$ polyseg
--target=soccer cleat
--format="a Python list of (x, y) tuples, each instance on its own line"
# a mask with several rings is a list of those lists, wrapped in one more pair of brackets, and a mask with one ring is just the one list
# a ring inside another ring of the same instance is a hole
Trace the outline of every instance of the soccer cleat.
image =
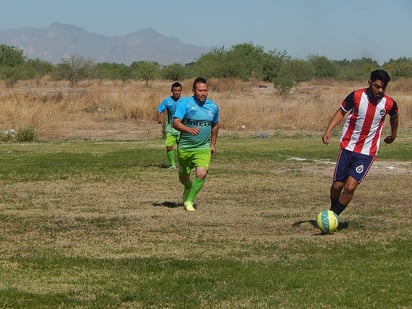
[(184, 204), (184, 209), (187, 211), (193, 211), (197, 210), (193, 207), (193, 202), (191, 201), (185, 201)]
[(171, 166), (167, 169), (172, 170), (176, 170), (177, 168), (177, 167), (173, 165), (174, 166)]

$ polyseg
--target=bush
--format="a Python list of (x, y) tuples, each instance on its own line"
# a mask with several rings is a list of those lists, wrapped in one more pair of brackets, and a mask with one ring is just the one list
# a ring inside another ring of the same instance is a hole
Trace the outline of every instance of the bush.
[(37, 133), (34, 128), (30, 127), (26, 127), (18, 130), (16, 136), (16, 141), (19, 142), (32, 142), (36, 140), (37, 138)]

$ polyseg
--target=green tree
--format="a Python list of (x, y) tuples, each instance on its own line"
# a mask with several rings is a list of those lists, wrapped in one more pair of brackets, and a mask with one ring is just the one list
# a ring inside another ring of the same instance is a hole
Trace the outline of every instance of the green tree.
[(402, 57), (401, 58), (395, 59), (391, 59), (386, 63), (383, 66), (385, 70), (387, 70), (390, 74), (391, 78), (395, 80), (401, 78), (408, 78), (412, 77), (412, 58)]
[(202, 76), (206, 78), (219, 77), (224, 77), (221, 71), (221, 67), (224, 65), (225, 61), (224, 56), (227, 50), (222, 46), (213, 48), (210, 52), (203, 54), (197, 61), (192, 63), (188, 65), (186, 69), (189, 76)]
[(186, 71), (184, 66), (180, 64), (176, 63), (177, 64), (173, 64), (165, 66), (164, 66), (162, 70), (162, 77), (168, 80), (174, 80), (172, 81), (183, 80), (186, 76)]
[(379, 67), (378, 63), (374, 60), (370, 58), (363, 58), (359, 59), (348, 60), (346, 59), (338, 61), (334, 61), (337, 72), (335, 79), (339, 80), (346, 80), (365, 81), (369, 76), (371, 71)]
[(282, 65), (278, 74), (281, 77), (289, 76), (293, 81), (297, 83), (311, 80), (315, 75), (315, 69), (312, 63), (303, 60), (297, 59), (292, 59), (285, 61)]
[(24, 69), (25, 73), (21, 75), (23, 79), (30, 79), (42, 77), (46, 75), (50, 75), (53, 70), (53, 66), (54, 65), (49, 62), (38, 59), (27, 59), (24, 65)]
[(262, 70), (261, 74), (257, 77), (260, 78), (265, 81), (272, 81), (278, 77), (278, 71), (279, 73), (281, 67), (284, 62), (290, 59), (290, 56), (288, 56), (286, 51), (273, 50), (266, 53), (264, 54), (262, 58)]
[(10, 46), (2, 44), (0, 46), (0, 78), (6, 81), (6, 86), (12, 86), (20, 77), (20, 73), (25, 59), (23, 55), (23, 51), (13, 46)]
[(138, 61), (132, 63), (131, 66), (132, 73), (132, 77), (139, 80), (144, 80), (147, 87), (150, 81), (160, 77), (160, 65), (156, 62)]
[(323, 56), (317, 56), (313, 55), (309, 57), (309, 62), (313, 65), (314, 69), (314, 77), (318, 79), (333, 78), (335, 78), (337, 74), (337, 70), (333, 62), (327, 58)]
[(265, 54), (263, 47), (259, 46), (255, 46), (249, 43), (234, 45), (231, 49), (227, 51), (224, 58), (226, 66), (222, 67), (227, 71), (223, 72), (225, 76), (223, 77), (235, 77), (240, 78), (243, 80), (248, 80), (252, 78), (261, 77), (263, 74), (263, 61)]
[(63, 58), (61, 62), (57, 65), (53, 73), (55, 78), (59, 80), (68, 80), (71, 86), (73, 87), (77, 85), (79, 81), (86, 79), (90, 76), (90, 72), (92, 71), (93, 61), (89, 59), (83, 57), (77, 56), (69, 56)]
[(131, 68), (122, 63), (120, 64), (103, 62), (105, 63), (98, 63), (94, 65), (90, 73), (92, 78), (99, 79), (121, 80), (124, 81), (131, 78)]
[(18, 66), (24, 64), (25, 59), (23, 55), (23, 51), (22, 50), (17, 48), (17, 47), (1, 44), (0, 47), (0, 66), (4, 66), (13, 67)]

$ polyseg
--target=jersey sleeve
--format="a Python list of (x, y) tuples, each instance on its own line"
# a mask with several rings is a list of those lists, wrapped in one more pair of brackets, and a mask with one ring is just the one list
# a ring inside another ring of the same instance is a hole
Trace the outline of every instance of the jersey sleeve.
[(161, 113), (164, 111), (165, 111), (167, 105), (166, 104), (166, 99), (164, 99), (159, 105), (157, 108), (157, 111)]
[(173, 116), (173, 118), (177, 118), (181, 120), (183, 120), (184, 117), (186, 113), (186, 99), (180, 101)]
[(393, 100), (392, 108), (390, 109), (388, 113), (390, 117), (396, 116), (398, 114), (399, 110), (398, 106), (395, 100)]
[(216, 104), (216, 110), (213, 121), (211, 122), (214, 124), (218, 123), (219, 121), (219, 108)]
[(345, 113), (351, 110), (354, 106), (354, 102), (355, 92), (351, 92), (343, 101), (340, 106), (341, 110), (345, 112)]

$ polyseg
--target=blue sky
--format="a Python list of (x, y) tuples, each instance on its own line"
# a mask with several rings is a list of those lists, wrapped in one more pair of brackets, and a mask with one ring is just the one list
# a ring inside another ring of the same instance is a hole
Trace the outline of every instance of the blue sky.
[(251, 43), (262, 47), (266, 50), (285, 50), (290, 56), (303, 59), (310, 55), (318, 55), (337, 60), (370, 57), (382, 64), (392, 58), (412, 57), (412, 0), (225, 0), (195, 1), (191, 0), (66, 0), (0, 0), (1, 7), (0, 18), (0, 29), (12, 29), (25, 27), (44, 28), (55, 22), (74, 25), (82, 28), (89, 32), (110, 36), (129, 34), (147, 28), (152, 28), (163, 35), (176, 38), (185, 43), (207, 47), (229, 47), (236, 44)]

